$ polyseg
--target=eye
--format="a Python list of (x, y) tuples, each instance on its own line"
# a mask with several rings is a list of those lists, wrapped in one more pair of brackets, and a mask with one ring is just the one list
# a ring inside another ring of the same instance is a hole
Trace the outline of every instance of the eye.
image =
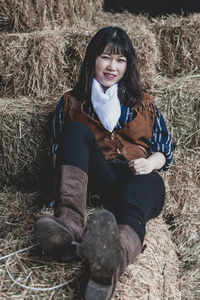
[(122, 63), (126, 63), (126, 58), (120, 58), (119, 57), (118, 62)]
[(100, 57), (103, 59), (107, 59), (105, 60), (110, 59), (110, 56), (105, 54), (104, 54), (103, 53)]

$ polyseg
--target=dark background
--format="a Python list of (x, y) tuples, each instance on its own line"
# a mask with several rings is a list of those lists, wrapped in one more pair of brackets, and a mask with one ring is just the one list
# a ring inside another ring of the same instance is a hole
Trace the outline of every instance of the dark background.
[(133, 13), (138, 14), (142, 12), (148, 13), (152, 16), (154, 17), (160, 15), (164, 15), (173, 13), (187, 15), (188, 13), (195, 12), (200, 12), (200, 0), (169, 0), (165, 1), (161, 0), (104, 0), (104, 10), (106, 11), (117, 12), (123, 12), (121, 11), (126, 10), (129, 12)]

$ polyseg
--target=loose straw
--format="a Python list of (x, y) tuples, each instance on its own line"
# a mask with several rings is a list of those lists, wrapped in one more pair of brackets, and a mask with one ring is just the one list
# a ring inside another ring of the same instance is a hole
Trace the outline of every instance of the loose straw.
[(0, 261), (5, 259), (6, 260), (5, 264), (6, 270), (11, 280), (16, 284), (21, 287), (25, 289), (28, 289), (34, 291), (43, 291), (43, 292), (47, 291), (51, 291), (55, 289), (60, 288), (66, 285), (74, 280), (74, 278), (73, 278), (70, 280), (55, 286), (45, 288), (41, 288), (31, 287), (23, 284), (14, 279), (9, 269), (9, 266), (10, 258), (14, 255), (18, 253), (24, 252), (28, 250), (37, 246), (37, 244), (33, 244), (33, 245), (19, 250), (9, 254), (0, 258)]

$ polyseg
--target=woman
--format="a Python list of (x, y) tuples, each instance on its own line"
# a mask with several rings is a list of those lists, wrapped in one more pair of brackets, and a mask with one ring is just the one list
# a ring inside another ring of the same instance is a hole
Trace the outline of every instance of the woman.
[[(78, 82), (72, 91), (66, 92), (61, 98), (57, 106), (54, 121), (54, 139), (52, 148), (53, 160), (55, 167), (55, 200), (54, 217), (46, 215), (39, 218), (35, 225), (35, 234), (41, 248), (48, 254), (61, 261), (67, 260), (73, 256), (76, 247), (76, 254), (81, 256), (87, 260), (90, 270), (90, 276), (85, 293), (85, 299), (110, 299), (119, 276), (124, 272), (126, 268), (144, 248), (143, 244), (145, 233), (145, 227), (148, 220), (158, 216), (163, 208), (165, 193), (163, 181), (158, 171), (167, 170), (172, 162), (172, 146), (171, 139), (162, 116), (158, 110), (152, 97), (141, 90), (139, 75), (136, 64), (136, 54), (128, 35), (119, 27), (106, 27), (97, 32), (88, 45), (82, 66)], [(93, 214), (85, 229), (86, 217), (86, 200), (88, 184), (95, 193), (99, 194), (103, 202), (110, 210), (100, 210)]]

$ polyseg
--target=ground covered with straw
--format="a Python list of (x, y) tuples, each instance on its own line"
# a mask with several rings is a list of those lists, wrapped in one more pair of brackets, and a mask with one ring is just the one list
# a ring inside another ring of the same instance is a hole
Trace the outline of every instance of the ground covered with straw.
[[(148, 246), (144, 253), (140, 255), (136, 262), (130, 265), (118, 284), (113, 299), (174, 299), (178, 299), (180, 294), (179, 288), (178, 271), (178, 259), (175, 246), (171, 240), (169, 231), (167, 226), (160, 217), (148, 223), (145, 242)], [(16, 284), (12, 284), (6, 271), (5, 260), (1, 261), (0, 269), (1, 275), (1, 299), (16, 299), (22, 297), (19, 299), (52, 299), (51, 297), (58, 299), (79, 299), (81, 290), (81, 280), (85, 273), (85, 265), (83, 261), (77, 260), (65, 264), (49, 261), (39, 253), (35, 248), (27, 252), (16, 254), (10, 257), (7, 262), (9, 272), (19, 283), (36, 288), (46, 288), (68, 282), (64, 287), (48, 292), (39, 292), (23, 289)], [(52, 213), (52, 210), (41, 207), (37, 194), (22, 194), (0, 193), (0, 201), (1, 215), (0, 224), (2, 229), (1, 236), (1, 244), (0, 253), (1, 257), (7, 254), (34, 244), (33, 224), (36, 217), (44, 213)], [(88, 213), (90, 216), (95, 209), (88, 209)]]
[[(144, 15), (135, 16), (128, 13), (115, 14), (101, 12), (102, 1), (70, 1), (66, 0), (48, 1), (30, 1), (2, 0), (0, 10), (0, 110), (1, 114), (0, 141), (0, 207), (1, 211), (0, 222), (1, 229), (0, 238), (0, 258), (4, 256), (34, 244), (33, 224), (36, 218), (44, 212), (53, 213), (48, 206), (51, 199), (52, 169), (49, 155), (51, 134), (51, 120), (57, 101), (62, 93), (73, 86), (77, 79), (87, 43), (97, 30), (107, 25), (120, 26), (127, 31), (136, 49), (143, 88), (154, 96), (158, 107), (163, 114), (173, 138), (174, 150), (174, 161), (169, 171), (162, 175), (166, 186), (166, 201), (162, 216), (148, 223), (146, 239), (147, 249), (129, 267), (118, 283), (113, 300), (200, 300), (200, 208), (199, 204), (200, 194), (200, 99), (199, 95), (200, 85), (200, 47), (199, 14), (192, 14), (186, 17), (173, 15), (152, 19)], [(16, 254), (0, 261), (0, 300), (19, 299), (31, 300), (40, 299), (80, 299), (87, 273), (87, 267), (84, 261), (76, 259), (66, 264), (61, 264), (44, 257), (36, 247), (25, 252)], [(9, 278), (8, 271), (21, 284), (34, 288), (46, 288), (65, 283), (63, 287), (48, 291), (35, 291), (20, 287)], [(88, 208), (89, 217), (96, 208)]]

